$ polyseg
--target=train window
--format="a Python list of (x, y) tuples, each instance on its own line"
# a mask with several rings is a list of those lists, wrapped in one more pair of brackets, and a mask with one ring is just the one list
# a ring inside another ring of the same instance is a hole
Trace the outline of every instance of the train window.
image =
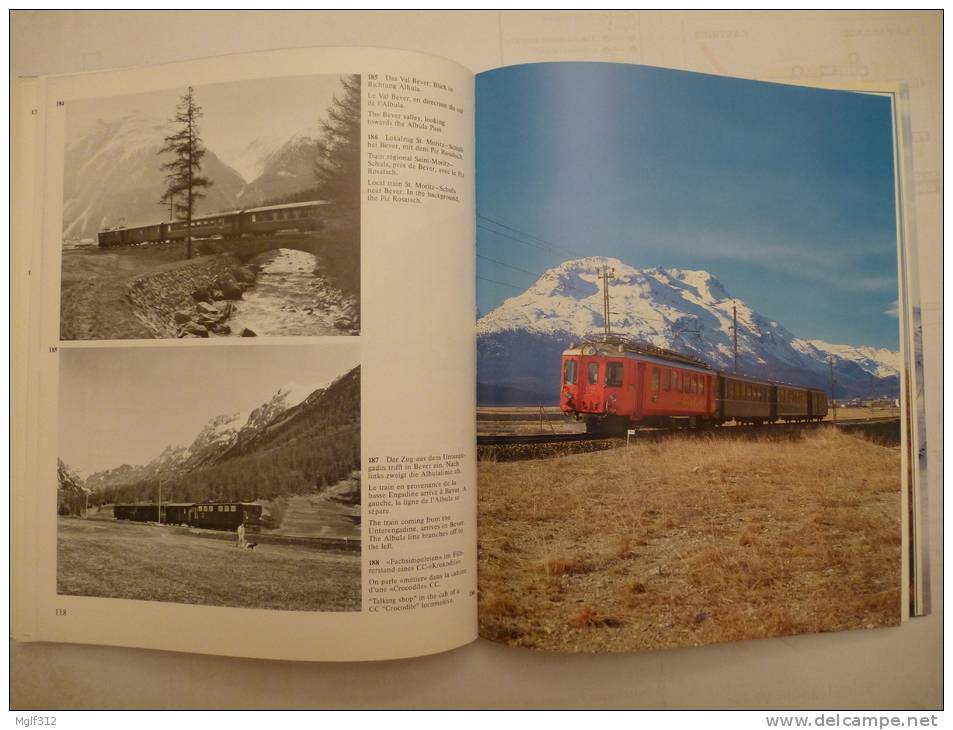
[(659, 368), (653, 366), (652, 371), (652, 383), (651, 388), (653, 393), (656, 394), (659, 392), (660, 380), (660, 375)]
[(232, 504), (229, 508), (230, 513), (231, 512), (235, 512), (236, 511), (236, 507), (233, 505)]
[(672, 371), (666, 368), (662, 374), (662, 389), (665, 391), (670, 391), (671, 387), (671, 381)]
[(596, 362), (590, 362), (587, 367), (587, 379), (589, 384), (597, 384), (599, 379), (599, 364)]
[(608, 362), (606, 368), (605, 384), (608, 386), (618, 387), (622, 385), (623, 381), (623, 364), (618, 362)]
[(577, 360), (567, 360), (565, 366), (564, 383), (573, 385), (576, 383), (577, 375)]

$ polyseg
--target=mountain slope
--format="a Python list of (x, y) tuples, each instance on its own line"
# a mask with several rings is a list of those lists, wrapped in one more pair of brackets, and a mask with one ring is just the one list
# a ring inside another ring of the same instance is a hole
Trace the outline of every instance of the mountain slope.
[[(165, 186), (165, 173), (160, 167), (170, 156), (158, 154), (170, 129), (166, 123), (134, 112), (115, 120), (96, 122), (70, 143), (65, 151), (63, 230), (64, 239), (92, 238), (105, 227), (146, 225), (170, 218), (168, 207), (158, 204)], [(198, 214), (233, 209), (238, 195), (245, 183), (239, 174), (220, 160), (213, 150), (209, 150), (202, 163), (202, 174), (213, 181), (213, 186), (205, 190), (207, 197), (197, 204)]]
[(85, 485), (100, 494), (101, 501), (133, 501), (154, 499), (158, 478), (162, 477), (164, 499), (187, 501), (214, 498), (250, 498), (299, 493), (323, 484), (333, 483), (348, 475), (359, 463), (360, 435), (360, 367), (343, 375), (325, 388), (315, 388), (294, 383), (279, 388), (269, 400), (247, 413), (225, 414), (211, 418), (189, 446), (166, 447), (156, 459), (143, 466), (126, 465), (91, 475)]
[(561, 351), (587, 334), (604, 331), (603, 296), (600, 276), (605, 266), (615, 270), (610, 286), (612, 332), (695, 355), (716, 368), (728, 370), (734, 368), (733, 305), (738, 313), (738, 371), (768, 378), (829, 389), (828, 355), (833, 355), (838, 398), (873, 392), (892, 396), (898, 392), (898, 353), (887, 350), (839, 345), (797, 338), (777, 321), (766, 318), (740, 300), (732, 298), (718, 279), (706, 271), (655, 268), (639, 270), (613, 258), (592, 257), (568, 261), (547, 271), (521, 295), (509, 299), (478, 321), (478, 399), (482, 404), (555, 402), (557, 395)]
[(315, 172), (319, 135), (317, 130), (308, 129), (299, 132), (273, 150), (262, 150), (262, 156), (252, 167), (260, 171), (256, 177), (241, 189), (237, 195), (240, 207), (245, 208), (259, 206), (314, 187), (316, 183)]

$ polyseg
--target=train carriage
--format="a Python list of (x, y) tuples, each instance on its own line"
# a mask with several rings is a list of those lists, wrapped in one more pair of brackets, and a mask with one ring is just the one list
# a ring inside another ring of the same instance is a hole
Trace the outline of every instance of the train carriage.
[(123, 235), (124, 229), (118, 228), (116, 229), (109, 229), (99, 232), (98, 237), (98, 245), (101, 247), (109, 247), (121, 245), (123, 244)]
[(824, 391), (816, 389), (808, 389), (808, 393), (809, 415), (812, 420), (822, 420), (827, 416), (828, 410), (828, 402), (827, 395)]
[(613, 335), (603, 335), (571, 347), (563, 352), (559, 407), (566, 414), (585, 421), (589, 432), (619, 432), (630, 426), (690, 427), (720, 425), (725, 423), (758, 424), (786, 421), (820, 420), (827, 415), (827, 397), (823, 391), (775, 382), (743, 375), (718, 372), (693, 357)]
[(240, 215), (240, 226), (242, 232), (254, 235), (261, 235), (284, 230), (292, 230), (306, 232), (320, 230), (323, 225), (323, 207), (329, 205), (328, 201), (311, 201), (299, 203), (255, 208), (242, 211)]
[(162, 506), (162, 522), (169, 524), (180, 524), (185, 525), (189, 524), (189, 511), (192, 506), (191, 503), (164, 503)]
[(787, 421), (796, 420), (806, 420), (810, 414), (807, 389), (788, 385), (777, 384), (775, 388), (775, 400), (776, 418)]
[(762, 380), (736, 375), (719, 374), (718, 395), (716, 406), (717, 420), (721, 422), (732, 420), (739, 423), (757, 423), (773, 420), (772, 405), (772, 383)]
[[(192, 221), (192, 238), (232, 237), (240, 235), (240, 211), (224, 213), (197, 218)], [(184, 228), (188, 226), (183, 223)]]
[(247, 528), (259, 528), (262, 509), (260, 505), (241, 502), (217, 502), (213, 503), (195, 503), (190, 511), (190, 524), (195, 527), (213, 529), (236, 530), (240, 524), (244, 524)]
[(237, 530), (238, 526), (244, 524), (247, 530), (254, 532), (260, 529), (262, 510), (262, 505), (240, 501), (233, 502), (165, 503), (160, 507), (154, 504), (118, 504), (113, 506), (113, 515), (115, 519), (142, 522), (161, 522), (165, 524), (184, 525), (208, 529), (227, 530)]

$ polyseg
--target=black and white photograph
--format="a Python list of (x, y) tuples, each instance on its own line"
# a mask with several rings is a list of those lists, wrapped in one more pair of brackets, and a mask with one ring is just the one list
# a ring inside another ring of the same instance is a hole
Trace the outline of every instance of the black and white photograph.
[(317, 345), (79, 348), (64, 348), (60, 354), (60, 400), (57, 478), (57, 594), (281, 610), (336, 612), (361, 610), (360, 363), (356, 340)]
[(67, 101), (63, 193), (60, 335), (62, 340), (105, 340), (285, 336), (354, 336), (360, 334), (360, 237), (361, 77), (357, 75), (312, 75), (190, 86), (140, 94)]

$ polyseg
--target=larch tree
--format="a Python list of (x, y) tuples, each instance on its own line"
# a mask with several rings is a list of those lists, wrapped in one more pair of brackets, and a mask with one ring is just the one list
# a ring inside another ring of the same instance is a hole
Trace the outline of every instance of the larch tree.
[(165, 143), (158, 154), (172, 154), (173, 158), (161, 166), (166, 173), (166, 189), (160, 199), (174, 209), (176, 219), (187, 223), (186, 239), (188, 259), (192, 254), (192, 242), (191, 229), (197, 203), (206, 196), (204, 190), (213, 185), (212, 181), (201, 175), (201, 164), (206, 152), (200, 137), (198, 123), (202, 115), (202, 108), (195, 103), (194, 89), (190, 86), (177, 105), (175, 115), (171, 121), (175, 131), (164, 139)]

